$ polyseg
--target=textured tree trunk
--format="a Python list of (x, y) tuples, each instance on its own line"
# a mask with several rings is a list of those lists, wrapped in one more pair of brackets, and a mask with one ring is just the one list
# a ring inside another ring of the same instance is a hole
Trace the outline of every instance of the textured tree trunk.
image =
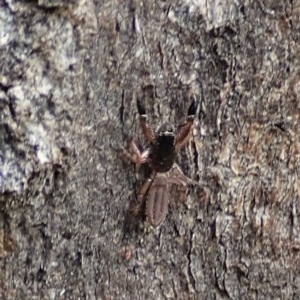
[[(49, 1), (45, 0), (33, 1), (1, 0), (0, 5), (0, 193), (0, 299), (300, 299), (300, 238), (299, 234), (300, 166), (300, 1), (163, 1)], [(136, 200), (136, 191), (148, 175), (146, 168), (137, 169), (123, 159), (121, 147), (126, 147), (133, 136), (139, 137), (140, 145), (146, 146), (138, 124), (135, 94), (142, 98), (149, 115), (149, 122), (155, 129), (163, 121), (179, 124), (184, 120), (189, 103), (187, 95), (191, 91), (196, 95), (199, 105), (193, 138), (176, 159), (185, 174), (194, 180), (203, 182), (203, 186), (190, 188), (185, 203), (180, 205), (178, 190), (171, 189), (169, 212), (163, 224), (154, 229), (149, 226), (142, 211), (139, 218), (134, 218), (131, 209)]]

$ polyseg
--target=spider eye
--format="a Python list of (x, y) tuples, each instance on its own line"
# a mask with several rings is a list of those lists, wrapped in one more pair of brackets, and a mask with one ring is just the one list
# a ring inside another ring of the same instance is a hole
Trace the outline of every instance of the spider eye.
[(174, 132), (174, 128), (171, 124), (167, 123), (164, 124), (160, 127), (158, 131), (159, 135), (163, 134), (167, 135), (169, 134), (173, 134)]
[(170, 131), (161, 131), (159, 134), (159, 136), (174, 136), (174, 133)]

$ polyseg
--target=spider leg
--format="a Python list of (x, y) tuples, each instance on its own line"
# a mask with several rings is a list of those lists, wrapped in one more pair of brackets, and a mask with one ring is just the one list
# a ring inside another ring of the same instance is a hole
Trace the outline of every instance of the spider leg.
[(138, 166), (147, 162), (150, 151), (150, 149), (149, 148), (141, 152), (136, 144), (135, 139), (132, 139), (131, 143), (130, 144), (130, 150), (134, 153), (132, 154), (124, 148), (122, 148), (124, 155), (135, 164)]
[(139, 189), (136, 203), (133, 208), (132, 211), (135, 216), (139, 214), (141, 207), (143, 203), (143, 200), (148, 191), (152, 184), (156, 174), (156, 172), (152, 172), (151, 176), (145, 181)]
[(186, 121), (180, 128), (178, 133), (176, 137), (176, 151), (178, 152), (182, 147), (186, 145), (190, 138), (192, 134), (192, 131), (194, 123), (195, 116), (197, 108), (197, 104), (196, 103), (194, 98), (188, 110), (188, 113)]
[(142, 131), (146, 138), (150, 143), (153, 143), (155, 139), (155, 134), (154, 132), (149, 125), (147, 121), (147, 116), (146, 111), (143, 104), (142, 103), (138, 98), (137, 101), (137, 106), (140, 117), (140, 123), (142, 130)]
[(138, 202), (141, 202), (144, 197), (149, 189), (155, 177), (156, 173), (156, 172), (153, 171), (151, 175), (143, 184), (140, 188), (139, 190), (138, 197)]
[(192, 185), (199, 185), (199, 183), (191, 179), (184, 174), (180, 168), (175, 162), (170, 172), (169, 178), (170, 182), (174, 183), (174, 184), (186, 186), (189, 184)]
[(185, 196), (188, 184), (189, 185), (193, 185), (200, 186), (200, 183), (197, 182), (191, 179), (185, 175), (177, 164), (175, 163), (172, 168), (169, 175), (169, 182), (175, 184), (179, 186), (179, 190), (180, 196), (179, 198), (180, 202), (184, 202), (186, 200), (186, 196)]

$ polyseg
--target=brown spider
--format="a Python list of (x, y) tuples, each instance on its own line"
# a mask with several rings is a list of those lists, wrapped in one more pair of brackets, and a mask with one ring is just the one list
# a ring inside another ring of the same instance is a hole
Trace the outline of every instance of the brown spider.
[(192, 180), (185, 176), (178, 165), (175, 162), (175, 157), (180, 150), (189, 140), (191, 136), (197, 107), (194, 98), (188, 110), (187, 118), (185, 124), (179, 127), (176, 134), (173, 126), (168, 123), (163, 124), (156, 133), (151, 129), (147, 122), (147, 115), (144, 107), (140, 100), (137, 100), (137, 106), (140, 117), (140, 123), (143, 133), (150, 144), (149, 148), (142, 152), (138, 148), (134, 140), (131, 141), (130, 147), (133, 153), (133, 156), (127, 152), (125, 153), (135, 164), (139, 165), (147, 162), (153, 170), (150, 176), (147, 180), (141, 187), (138, 194), (138, 203), (141, 203), (146, 195), (146, 216), (150, 225), (155, 227), (161, 224), (164, 220), (168, 211), (169, 191), (169, 184), (175, 184), (186, 188), (188, 183), (193, 184), (197, 184)]

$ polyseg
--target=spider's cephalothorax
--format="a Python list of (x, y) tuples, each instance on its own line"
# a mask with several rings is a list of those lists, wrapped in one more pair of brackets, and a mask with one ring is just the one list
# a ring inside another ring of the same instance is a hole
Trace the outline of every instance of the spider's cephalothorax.
[(134, 154), (130, 157), (135, 164), (149, 163), (153, 171), (150, 177), (142, 186), (139, 192), (139, 203), (147, 194), (146, 207), (146, 213), (149, 223), (153, 226), (157, 226), (163, 222), (168, 210), (168, 189), (170, 183), (180, 185), (186, 187), (188, 183), (195, 183), (183, 174), (179, 167), (175, 162), (175, 158), (180, 149), (188, 142), (191, 135), (192, 130), (197, 107), (194, 99), (189, 108), (186, 123), (175, 132), (174, 127), (168, 123), (163, 124), (156, 133), (151, 129), (147, 122), (147, 118), (146, 111), (140, 100), (137, 100), (137, 105), (140, 118), (140, 124), (143, 132), (150, 145), (150, 147), (141, 153), (134, 141), (131, 142), (131, 148)]
[(175, 134), (173, 126), (167, 123), (165, 123), (160, 127), (155, 135), (155, 139), (151, 144), (149, 158), (149, 162), (154, 170), (158, 172), (166, 172), (170, 170), (173, 165), (175, 158), (175, 145), (176, 141), (175, 138)]

